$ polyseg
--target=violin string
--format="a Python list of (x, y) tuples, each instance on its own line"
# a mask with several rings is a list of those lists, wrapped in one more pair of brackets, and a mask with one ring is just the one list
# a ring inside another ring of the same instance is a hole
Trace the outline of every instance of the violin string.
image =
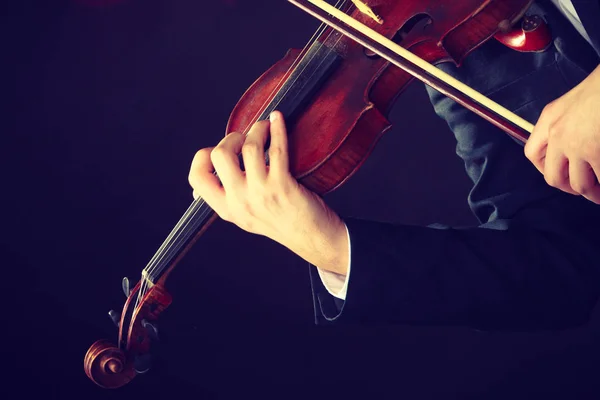
[[(137, 301), (139, 302), (141, 298), (145, 295), (148, 286), (148, 282), (154, 282), (154, 265), (160, 262), (159, 258), (163, 258), (166, 249), (173, 246), (173, 239), (175, 236), (180, 237), (182, 231), (185, 231), (190, 222), (194, 220), (194, 214), (197, 214), (199, 210), (203, 210), (206, 203), (200, 196), (199, 198), (194, 200), (160, 247), (145, 269), (146, 273), (146, 280), (142, 273), (142, 282)], [(200, 223), (202, 223), (211, 210), (209, 206), (207, 212), (204, 212), (200, 219)], [(175, 242), (178, 240), (176, 237)]]
[[(136, 302), (136, 308), (140, 299), (145, 295), (148, 284), (148, 279), (152, 280), (155, 270), (159, 273), (164, 267), (163, 260), (169, 260), (168, 255), (178, 251), (181, 246), (176, 246), (182, 236), (188, 236), (186, 231), (193, 220), (200, 220), (201, 223), (212, 210), (201, 210), (205, 203), (200, 197), (192, 203), (184, 215), (161, 246), (149, 263), (145, 270), (147, 274), (147, 279), (143, 279), (140, 292), (138, 290), (138, 298)], [(312, 45), (317, 37), (327, 28), (325, 24), (322, 24), (313, 35), (303, 50)], [(267, 99), (272, 97), (274, 92), (281, 89), (281, 85), (287, 81), (283, 77)], [(258, 113), (253, 119), (255, 123), (261, 114), (266, 110), (268, 100), (266, 100), (262, 107), (263, 111)], [(286, 77), (292, 69), (297, 67), (304, 60), (300, 59), (288, 69), (285, 75)], [(315, 55), (312, 55), (311, 59), (306, 62), (303, 69), (300, 73), (311, 63)], [(288, 88), (281, 98), (284, 98), (286, 93), (288, 92), (298, 78), (288, 86)], [(195, 216), (190, 217), (191, 214), (196, 214), (199, 208), (202, 212), (199, 218)], [(324, 41), (329, 39), (334, 31), (332, 30)], [(342, 3), (340, 7), (342, 7), (346, 4), (347, 0), (341, 0)], [(170, 243), (175, 235), (177, 237), (173, 243)], [(340, 37), (333, 47), (340, 41)], [(329, 54), (333, 51), (328, 48)], [(335, 6), (338, 7), (340, 0)], [(245, 133), (247, 134), (250, 124)]]
[[(164, 260), (170, 261), (170, 255), (177, 252), (181, 246), (176, 243), (180, 241), (181, 236), (189, 236), (188, 227), (193, 220), (198, 220), (194, 215), (191, 219), (188, 215), (184, 215), (184, 217), (179, 221), (183, 223), (179, 224), (172, 232), (170, 236), (161, 247), (151, 262), (146, 270), (148, 275), (147, 279), (144, 279), (142, 283), (142, 289), (140, 292), (141, 298), (145, 295), (148, 284), (148, 279), (152, 280), (155, 271), (158, 271), (157, 276), (166, 265), (160, 261)], [(322, 24), (318, 31), (312, 37), (305, 48), (311, 45), (315, 37), (321, 34), (324, 28), (324, 24)], [(200, 224), (212, 210), (206, 210), (201, 213), (200, 220)], [(168, 245), (174, 235), (177, 236), (175, 243)], [(314, 55), (307, 61), (304, 68), (313, 61)], [(190, 207), (190, 213), (197, 213), (193, 211), (194, 207)], [(183, 224), (187, 226), (183, 229), (179, 228)], [(342, 1), (342, 8), (346, 1), (346, 0)], [(328, 40), (331, 35), (331, 32), (328, 37), (324, 40)], [(199, 206), (201, 210), (204, 202)], [(335, 46), (338, 43), (340, 39), (333, 45)], [(263, 105), (262, 109), (265, 109), (265, 105)], [(282, 97), (283, 99), (285, 96), (285, 92)], [(259, 118), (256, 115), (255, 120)], [(331, 53), (331, 49), (327, 50)], [(293, 66), (287, 71), (289, 72)], [(281, 83), (277, 86), (281, 87)], [(294, 81), (290, 86), (293, 86)], [(140, 299), (138, 296), (138, 303)]]
[[(136, 309), (140, 300), (146, 293), (148, 285), (148, 280), (152, 280), (154, 271), (159, 271), (164, 268), (165, 265), (160, 265), (162, 260), (166, 258), (167, 262), (171, 257), (168, 257), (169, 253), (177, 252), (181, 246), (175, 246), (181, 236), (188, 236), (186, 231), (188, 226), (194, 220), (198, 220), (193, 215), (190, 219), (190, 214), (196, 214), (198, 208), (201, 210), (204, 203), (203, 199), (198, 199), (199, 201), (192, 203), (184, 215), (180, 220), (177, 225), (172, 231), (161, 247), (150, 262), (147, 268), (145, 269), (147, 274), (146, 278), (142, 280), (141, 290), (138, 293), (138, 297), (136, 301)], [(305, 47), (311, 46), (315, 38), (325, 29), (326, 29), (322, 23), (319, 29), (318, 29)], [(210, 212), (210, 210), (202, 211), (200, 218), (200, 223), (202, 223), (204, 219)], [(284, 84), (285, 82), (283, 78), (270, 95), (271, 97), (278, 87), (281, 88), (282, 81)], [(315, 55), (312, 55), (311, 59), (306, 62), (303, 70), (311, 63)], [(293, 81), (281, 98), (285, 98), (285, 96), (295, 82)], [(177, 236), (175, 243), (171, 243), (173, 236)], [(294, 68), (293, 64), (286, 73), (286, 75)], [(263, 113), (266, 109), (265, 103), (261, 108), (263, 108)], [(255, 115), (254, 122), (258, 119), (259, 115)], [(325, 40), (328, 40), (332, 33), (331, 32)], [(185, 228), (181, 229), (182, 224), (187, 226)], [(346, 1), (346, 0), (342, 1), (342, 8)], [(339, 41), (341, 38), (334, 44), (334, 48)], [(329, 53), (331, 53), (332, 49), (328, 49)], [(295, 66), (297, 68), (299, 62), (297, 62)], [(194, 207), (197, 203), (200, 207)], [(164, 256), (166, 252), (167, 257)], [(319, 64), (321, 65), (323, 61)]]
[[(331, 47), (323, 45), (326, 47), (327, 55), (329, 55), (333, 52), (332, 48), (335, 48), (344, 36), (340, 32), (339, 36), (335, 43)], [(274, 110), (282, 102), (285, 96), (291, 89), (295, 80), (288, 88), (284, 94), (280, 98), (273, 108)], [(331, 36), (338, 32), (334, 29), (333, 28), (324, 41), (325, 42), (331, 38)], [(315, 69), (315, 71), (311, 76), (316, 72), (323, 63), (325, 61), (325, 57), (323, 57)], [(306, 63), (303, 70), (307, 68), (311, 60)], [(346, 4), (347, 0), (344, 0), (340, 8)], [(297, 80), (303, 71), (302, 70), (296, 79)], [(314, 54), (313, 58), (316, 56)], [(337, 9), (337, 4), (336, 7)]]
[[(261, 113), (262, 114), (267, 107), (266, 105), (269, 98), (272, 98), (279, 88), (280, 89), (282, 84), (284, 84), (286, 80), (282, 78), (265, 101), (259, 110), (262, 109), (262, 111), (259, 111), (252, 119), (255, 123)], [(314, 43), (316, 37), (320, 35), (327, 27), (326, 24), (322, 23), (312, 36), (302, 50), (304, 51)], [(298, 57), (293, 64), (289, 67), (284, 76), (287, 76), (302, 60)], [(178, 224), (179, 226), (188, 217), (184, 215)], [(178, 227), (176, 226), (166, 241), (168, 241), (173, 234), (174, 234)], [(157, 252), (149, 264), (154, 262), (157, 257), (158, 253)], [(339, 0), (335, 7), (337, 7), (340, 1), (345, 4), (347, 0)], [(186, 212), (186, 214), (192, 210), (192, 206), (190, 206)], [(159, 250), (159, 252), (163, 250), (165, 246), (163, 242), (163, 246)], [(197, 200), (199, 200), (203, 202), (202, 198)]]
[[(184, 233), (179, 230), (179, 225), (172, 232), (150, 262), (146, 270), (151, 277), (154, 272), (159, 267), (160, 261), (158, 260), (164, 253), (165, 248), (168, 247), (167, 244), (175, 233)], [(317, 37), (328, 27), (323, 22), (305, 46), (303, 50), (305, 50), (312, 45)], [(285, 79), (282, 79), (267, 99), (271, 98), (276, 91), (281, 88), (282, 83), (285, 83)], [(285, 75), (287, 76), (302, 60), (298, 58), (295, 63), (289, 68)], [(262, 107), (263, 111), (258, 113), (253, 119), (255, 123), (259, 116), (266, 108), (267, 100)], [(189, 221), (189, 219), (186, 214), (179, 222)], [(342, 7), (346, 2), (347, 0), (342, 0)], [(141, 290), (140, 294), (145, 293), (145, 290)], [(340, 1), (337, 2), (336, 7), (339, 5)], [(144, 284), (147, 282), (144, 279)], [(311, 61), (310, 59), (307, 64)]]
[(157, 259), (164, 250), (169, 244), (169, 243), (179, 230), (181, 227), (193, 212), (194, 208), (202, 207), (204, 203), (204, 199), (198, 198), (192, 202), (181, 218), (157, 251), (144, 269), (147, 275), (146, 280), (142, 272), (142, 280), (138, 294), (136, 302), (136, 308), (139, 301), (145, 294), (147, 289), (148, 283), (148, 279), (152, 280), (151, 267), (150, 267)]
[[(283, 85), (288, 82), (289, 77), (305, 59), (306, 55), (304, 51), (311, 47), (319, 36), (327, 29), (326, 23), (322, 23), (312, 36), (304, 47), (300, 54), (304, 54), (301, 58), (299, 55), (292, 65), (291, 65), (275, 87), (267, 97), (252, 119), (251, 118), (252, 123), (247, 126), (243, 134), (246, 135), (249, 130), (258, 120), (261, 114), (263, 114), (269, 106), (276, 95), (281, 90)], [(342, 7), (348, 1), (346, 0), (338, 0), (334, 7)], [(316, 56), (313, 54), (310, 59), (306, 62), (304, 67), (299, 75), (300, 75)], [(297, 76), (294, 81), (292, 81), (288, 87), (288, 91), (291, 86), (298, 80)], [(339, 6), (340, 2), (342, 2), (342, 6)], [(286, 91), (282, 97), (285, 97)], [(328, 36), (326, 40), (330, 37)]]
[[(296, 82), (309, 65), (311, 64), (313, 60), (317, 55), (315, 52), (308, 61), (304, 63), (302, 70), (288, 86), (284, 93), (280, 96), (278, 101), (273, 105), (271, 105), (273, 110), (276, 110), (278, 105), (282, 102), (285, 98), (287, 94), (293, 87)], [(342, 9), (346, 4), (348, 0), (342, 0), (342, 2), (338, 1), (334, 7)], [(322, 57), (314, 72), (311, 74), (311, 78), (316, 72), (325, 61), (325, 57)], [(331, 30), (323, 42), (326, 42), (335, 32), (335, 30)], [(326, 51), (328, 52), (327, 55), (331, 54), (332, 52), (331, 48), (327, 48)], [(327, 26), (323, 26), (323, 30), (327, 29)], [(339, 40), (334, 44), (334, 48), (340, 40)]]
[[(144, 296), (146, 292), (147, 286), (147, 266), (142, 270), (140, 282), (140, 287), (137, 293), (136, 303), (135, 304), (134, 309), (136, 309), (140, 301)], [(151, 263), (156, 259), (161, 249), (165, 247), (166, 243), (169, 241), (173, 234), (174, 230), (176, 230), (180, 224), (181, 218), (177, 225), (175, 226), (159, 248), (159, 250), (154, 254), (152, 258), (147, 265)], [(184, 214), (184, 216), (188, 213), (191, 206), (191, 204)], [(146, 277), (145, 273), (146, 271)]]
[[(186, 216), (181, 219), (187, 227), (177, 230), (177, 235), (178, 237), (175, 242), (170, 244), (168, 250), (161, 255), (167, 262), (162, 264), (159, 268), (154, 269), (159, 271), (155, 277), (154, 275), (154, 271), (148, 272), (148, 279), (152, 281), (160, 273), (176, 255), (177, 252), (184, 246), (187, 241), (198, 229), (202, 225), (213, 210), (207, 205), (203, 199), (198, 198), (195, 202), (196, 207), (191, 210), (191, 214), (195, 214), (190, 217)], [(141, 297), (142, 299), (144, 297), (147, 286), (148, 280), (144, 280), (144, 292)], [(196, 215), (200, 212), (200, 216)], [(172, 232), (176, 232), (175, 228)], [(140, 302), (140, 298), (136, 299)]]
[(178, 237), (175, 241), (166, 251), (162, 256), (163, 258), (160, 265), (156, 265), (151, 274), (154, 277), (155, 270), (157, 276), (162, 271), (182, 248), (190, 237), (196, 232), (197, 228), (202, 225), (213, 210), (203, 202), (201, 207), (193, 213), (197, 214), (188, 219), (188, 225), (178, 232)]
[[(156, 270), (159, 274), (161, 268), (165, 265), (161, 265), (163, 260), (168, 258), (169, 253), (173, 253), (171, 250), (177, 251), (177, 248), (173, 248), (173, 247), (185, 233), (186, 229), (194, 218), (189, 216), (193, 213), (193, 208), (191, 205), (167, 238), (149, 263), (145, 270), (149, 278), (152, 278)], [(145, 294), (148, 284), (148, 279), (142, 279), (141, 289), (138, 293), (138, 298), (135, 306)], [(325, 24), (321, 24), (321, 26), (308, 42), (304, 49), (308, 48), (317, 36), (321, 33), (325, 26)], [(259, 111), (253, 118), (254, 122), (258, 119), (259, 115), (266, 109), (267, 99), (262, 107), (263, 111)], [(269, 97), (273, 96), (273, 95), (285, 80), (281, 78), (281, 80), (272, 92)], [(294, 66), (293, 64), (288, 70), (285, 75), (289, 74), (289, 72), (299, 64), (297, 59)], [(174, 236), (176, 236), (174, 243), (171, 243)], [(207, 215), (203, 215), (199, 218), (203, 218)], [(248, 128), (245, 133), (247, 135)], [(182, 228), (183, 224), (186, 226)]]
[[(309, 47), (314, 40), (316, 36), (320, 34), (325, 28), (326, 24), (322, 23), (317, 30), (309, 40), (305, 46), (303, 50)], [(282, 78), (276, 86), (271, 93), (268, 98), (272, 96), (279, 89), (277, 88), (286, 81)], [(294, 63), (288, 69), (284, 75), (286, 75), (299, 63), (297, 58)], [(256, 121), (256, 120), (261, 112), (257, 113), (252, 119)], [(261, 107), (263, 110), (266, 109), (265, 105), (268, 100), (266, 100)], [(149, 262), (152, 263), (157, 256), (156, 256)], [(162, 250), (162, 246), (159, 250), (160, 251)], [(187, 209), (190, 210), (191, 207)]]
[[(184, 227), (177, 230), (177, 237), (167, 248), (162, 250), (161, 259), (151, 267), (148, 273), (151, 278), (155, 278), (172, 259), (171, 254), (178, 252), (189, 236), (189, 235), (193, 233), (195, 229), (189, 229), (191, 225), (201, 225), (209, 214), (213, 211), (205, 202), (205, 201), (199, 198), (198, 207), (191, 212), (192, 216), (187, 216), (181, 219), (185, 225)], [(165, 259), (168, 263), (164, 263)], [(183, 240), (180, 239), (183, 235)], [(155, 276), (155, 271), (157, 272)]]

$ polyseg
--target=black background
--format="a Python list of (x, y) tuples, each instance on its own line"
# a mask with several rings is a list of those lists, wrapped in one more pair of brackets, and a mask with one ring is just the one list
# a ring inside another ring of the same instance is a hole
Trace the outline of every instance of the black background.
[[(193, 199), (186, 175), (196, 150), (214, 145), (223, 137), (228, 115), (245, 89), (291, 47), (301, 48), (319, 24), (285, 1), (58, 0), (4, 2), (2, 23), (3, 115), (1, 127), (3, 319), (2, 398), (119, 398), (163, 396), (174, 398), (407, 398), (535, 398), (540, 397), (597, 398), (600, 393), (598, 319), (595, 314), (589, 325), (568, 331), (541, 333), (484, 333), (462, 328), (429, 328), (402, 326), (350, 328), (315, 327), (306, 262), (265, 238), (253, 236), (219, 220), (206, 233), (171, 276), (169, 289), (175, 300), (160, 321), (162, 341), (152, 371), (115, 392), (97, 388), (84, 375), (82, 361), (88, 346), (100, 337), (115, 340), (117, 332), (106, 313), (123, 305), (120, 279), (127, 275), (134, 280)], [(433, 114), (422, 85), (414, 84), (399, 100), (390, 117), (395, 124), (360, 171), (343, 187), (325, 199), (340, 214), (412, 224), (443, 223), (457, 225), (474, 224), (465, 200), (470, 184), (454, 151), (455, 142), (445, 123)]]

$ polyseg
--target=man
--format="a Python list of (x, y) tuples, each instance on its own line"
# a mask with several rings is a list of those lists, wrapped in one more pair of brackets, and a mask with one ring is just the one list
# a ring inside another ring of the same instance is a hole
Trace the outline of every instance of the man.
[[(189, 177), (195, 196), (201, 196), (223, 218), (252, 233), (264, 235), (285, 246), (310, 263), (316, 322), (462, 325), (482, 329), (556, 329), (586, 322), (600, 292), (600, 235), (596, 232), (600, 222), (600, 68), (598, 64), (600, 49), (600, 4), (595, 0), (553, 0), (534, 3), (528, 13), (542, 15), (550, 25), (555, 39), (551, 48), (541, 53), (518, 53), (491, 39), (470, 55), (459, 69), (448, 63), (437, 66), (531, 122), (538, 121), (525, 148), (487, 122), (432, 89), (427, 89), (436, 112), (447, 121), (457, 140), (457, 154), (464, 159), (466, 170), (474, 185), (467, 199), (481, 226), (468, 228), (401, 226), (338, 216), (316, 195), (297, 183), (289, 173), (285, 124), (279, 112), (253, 126), (246, 137), (236, 132), (226, 136), (216, 148), (201, 149), (193, 160)], [(270, 167), (266, 168), (262, 149), (270, 133)], [(241, 151), (246, 173), (241, 172), (236, 155)], [(216, 170), (223, 185), (212, 173)]]

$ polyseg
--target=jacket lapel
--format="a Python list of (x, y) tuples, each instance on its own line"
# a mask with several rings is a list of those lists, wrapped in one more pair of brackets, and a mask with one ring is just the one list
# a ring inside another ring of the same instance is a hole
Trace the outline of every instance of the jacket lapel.
[(597, 53), (600, 55), (600, 0), (572, 0), (573, 5), (585, 29), (588, 34)]

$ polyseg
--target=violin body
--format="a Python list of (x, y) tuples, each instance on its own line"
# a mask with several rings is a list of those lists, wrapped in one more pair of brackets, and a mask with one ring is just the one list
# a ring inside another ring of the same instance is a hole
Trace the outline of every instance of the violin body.
[[(234, 108), (225, 132), (247, 132), (258, 116), (266, 119), (265, 106), (274, 102), (275, 93), (283, 91), (292, 92), (301, 90), (293, 86), (301, 86), (306, 77), (300, 77), (293, 83), (289, 82), (294, 69), (311, 69), (297, 60), (312, 57), (311, 63), (329, 67), (329, 71), (315, 71), (312, 76), (326, 75), (316, 92), (299, 102), (301, 109), (272, 107), (283, 112), (287, 121), (291, 174), (305, 186), (316, 193), (323, 195), (337, 188), (356, 172), (367, 158), (380, 138), (391, 126), (387, 116), (395, 100), (413, 79), (411, 75), (370, 52), (353, 40), (327, 28), (309, 49), (290, 51), (251, 85)], [(382, 25), (351, 5), (348, 13), (357, 20), (398, 43), (403, 47), (432, 64), (450, 61), (459, 66), (464, 58), (472, 51), (495, 35), (500, 36), (499, 26), (514, 23), (519, 20), (532, 2), (531, 0), (463, 0), (459, 2), (378, 0), (367, 2), (383, 21)], [(316, 45), (327, 49), (314, 50)], [(514, 30), (505, 35), (515, 35)]]
[[(315, 40), (301, 50), (291, 50), (253, 83), (245, 92), (231, 113), (225, 132), (247, 132), (256, 121), (266, 119), (272, 111), (279, 110), (284, 114), (288, 131), (291, 174), (313, 192), (323, 195), (339, 187), (360, 168), (380, 138), (392, 126), (386, 116), (394, 102), (414, 77), (329, 27), (320, 31)], [(519, 33), (510, 28), (521, 18), (533, 0), (463, 0), (459, 1), (423, 0), (370, 0), (365, 2), (376, 16), (365, 14), (352, 4), (344, 7), (348, 14), (432, 64), (449, 61), (458, 66), (469, 53), (488, 40), (494, 38), (520, 51), (538, 51), (547, 45), (548, 39), (519, 40), (519, 34), (527, 39), (537, 28)], [(120, 316), (112, 311), (111, 317), (120, 330), (117, 346), (105, 341), (96, 341), (84, 357), (84, 370), (92, 381), (105, 388), (118, 388), (149, 368), (147, 357), (153, 340), (157, 337), (154, 322), (172, 301), (165, 288), (166, 278), (179, 261), (217, 216), (201, 199), (196, 199), (144, 270), (141, 281), (130, 291), (128, 282), (123, 287), (127, 300)]]

